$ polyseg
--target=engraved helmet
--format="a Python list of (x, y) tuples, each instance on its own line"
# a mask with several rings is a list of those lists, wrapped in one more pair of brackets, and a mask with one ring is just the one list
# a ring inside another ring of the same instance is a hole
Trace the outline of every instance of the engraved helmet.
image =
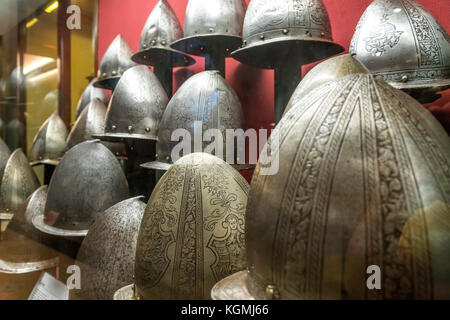
[(146, 205), (141, 199), (143, 197), (138, 197), (122, 201), (108, 209), (92, 224), (86, 237), (83, 241), (77, 255), (77, 265), (80, 266), (82, 286), (80, 290), (71, 290), (71, 299), (111, 300), (116, 290), (132, 282), (134, 275), (134, 266), (136, 246), (139, 228)]
[(210, 299), (210, 291), (214, 283), (223, 278), (246, 267), (244, 246), (245, 214), (249, 186), (245, 179), (234, 169), (219, 158), (203, 153), (193, 153), (178, 160), (160, 179), (152, 194), (145, 211), (140, 228), (136, 250), (134, 287), (127, 287), (128, 291), (135, 290), (135, 299)]
[(29, 152), (29, 159), (32, 166), (39, 164), (46, 164), (57, 165), (61, 157), (63, 156), (67, 149), (66, 139), (67, 139), (68, 132), (65, 124), (58, 114), (55, 111), (44, 123), (40, 128), (35, 137), (31, 148)]
[(16, 149), (10, 156), (3, 169), (3, 175), (1, 175), (0, 188), (0, 213), (13, 213), (22, 205), (30, 194), (39, 187), (40, 183), (29, 163), (27, 158), (21, 150), (22, 149)]
[(369, 75), (370, 71), (350, 54), (345, 54), (331, 58), (330, 58), (319, 64), (309, 71), (300, 83), (294, 92), (284, 112), (285, 115), (297, 101), (305, 96), (315, 88), (320, 86), (329, 81), (335, 80), (351, 74), (356, 74), (360, 73)]
[[(331, 26), (326, 8), (321, 0), (252, 0), (249, 5), (245, 17), (243, 29), (243, 43), (242, 48), (232, 53), (232, 57), (246, 64), (260, 68), (273, 69), (280, 60), (288, 59), (293, 62), (296, 58), (299, 65), (305, 64), (324, 59), (344, 51), (343, 47), (333, 42)], [(288, 58), (283, 52), (289, 54)], [(296, 52), (295, 56), (290, 52)]]
[(124, 73), (117, 86), (111, 99), (106, 115), (104, 135), (95, 135), (102, 139), (114, 141), (118, 141), (129, 138), (143, 140), (156, 140), (160, 122), (168, 101), (167, 95), (154, 73), (146, 66), (140, 66), (131, 68)]
[(142, 31), (138, 52), (131, 58), (138, 63), (148, 65), (156, 65), (170, 62), (173, 67), (188, 66), (194, 64), (195, 60), (189, 56), (179, 51), (170, 48), (170, 44), (183, 37), (183, 31), (173, 9), (170, 5), (167, 0), (159, 0), (148, 18)]
[(95, 87), (113, 90), (117, 84), (120, 78), (126, 70), (136, 65), (131, 59), (134, 53), (120, 33), (110, 45), (102, 59), (99, 67), (97, 81), (93, 84)]
[(242, 43), (242, 30), (246, 9), (246, 5), (245, 0), (230, 0), (226, 1), (220, 0), (189, 0), (185, 14), (184, 33), (184, 38), (177, 41), (171, 45), (175, 49), (198, 56), (203, 56), (212, 49), (220, 48), (229, 53), (238, 48)]
[[(357, 74), (326, 83), (298, 101), (279, 123), (265, 147), (273, 151), (272, 158), (279, 158), (279, 173), (270, 176), (261, 174), (265, 166), (258, 164), (252, 182), (247, 211), (246, 230), (247, 259), (249, 271), (234, 275), (216, 286), (211, 293), (216, 298), (227, 299), (240, 297), (262, 299), (404, 299), (450, 298), (450, 286), (447, 253), (450, 248), (450, 148), (450, 139), (436, 119), (413, 98), (371, 75)], [(370, 290), (366, 269), (381, 267), (381, 290)]]
[(97, 88), (93, 86), (93, 83), (97, 81), (97, 78), (94, 78), (89, 84), (83, 92), (78, 102), (77, 108), (76, 111), (76, 118), (77, 120), (85, 108), (90, 102), (96, 98), (97, 98), (102, 101), (105, 105), (108, 105), (110, 97), (109, 93), (106, 89)]
[[(156, 161), (144, 164), (143, 167), (151, 169), (167, 170), (172, 163), (171, 154), (173, 148), (180, 142), (172, 141), (172, 134), (177, 130), (183, 129), (188, 131), (191, 136), (191, 152), (196, 152), (203, 151), (211, 142), (203, 142), (202, 150), (195, 150), (195, 145), (194, 143), (196, 132), (202, 131), (205, 132), (209, 129), (219, 129), (226, 139), (226, 129), (238, 129), (243, 128), (244, 124), (242, 107), (236, 94), (221, 75), (216, 71), (204, 71), (193, 76), (186, 81), (178, 90), (170, 101), (163, 116), (158, 133), (158, 141), (156, 147), (157, 152)], [(223, 143), (223, 155), (227, 155), (226, 144), (226, 140)]]
[[(395, 87), (406, 91), (423, 102), (431, 102), (440, 96), (432, 95), (428, 99), (429, 91), (437, 92), (450, 87), (450, 36), (426, 9), (413, 0), (375, 0), (367, 9), (358, 24), (349, 51), (370, 70), (376, 75), (381, 77), (390, 84)], [(421, 91), (425, 91), (425, 97), (421, 96)]]
[(0, 138), (0, 181), (1, 181), (3, 170), (10, 156), (11, 152), (9, 148), (4, 141)]
[(129, 197), (128, 184), (124, 174), (118, 161), (110, 151), (97, 140), (92, 140), (78, 144), (67, 152), (55, 170), (50, 182), (44, 211), (36, 215), (32, 220), (34, 226), (45, 233), (58, 236), (75, 237), (84, 237), (95, 218), (107, 208)]

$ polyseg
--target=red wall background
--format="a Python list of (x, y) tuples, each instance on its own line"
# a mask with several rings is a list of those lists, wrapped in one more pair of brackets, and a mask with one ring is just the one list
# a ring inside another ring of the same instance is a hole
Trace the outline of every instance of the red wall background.
[[(226, 77), (228, 82), (236, 91), (242, 103), (248, 128), (269, 128), (273, 120), (273, 71), (256, 69), (247, 66), (228, 58), (227, 63)], [(100, 59), (115, 36), (121, 33), (135, 52), (138, 47), (141, 31), (148, 16), (158, 0), (99, 0), (99, 46), (98, 54)], [(360, 17), (372, 0), (323, 0), (331, 20), (334, 40), (342, 45), (348, 50), (353, 33)], [(450, 34), (450, 0), (419, 0), (443, 26)], [(441, 99), (428, 106), (448, 130), (450, 126), (450, 90), (448, 90)], [(189, 68), (180, 68), (175, 71), (175, 89), (190, 75), (203, 71), (203, 60), (196, 56), (197, 63)], [(183, 27), (184, 21), (184, 15), (188, 0), (168, 0), (176, 13)], [(306, 73), (312, 66), (303, 66), (303, 72)]]

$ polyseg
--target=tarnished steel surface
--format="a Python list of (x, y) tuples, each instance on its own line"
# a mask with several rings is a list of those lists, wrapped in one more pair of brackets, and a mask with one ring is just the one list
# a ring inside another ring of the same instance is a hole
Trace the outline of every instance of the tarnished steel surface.
[(56, 165), (67, 150), (67, 146), (66, 141), (68, 133), (67, 129), (63, 121), (55, 111), (44, 123), (40, 128), (33, 141), (32, 147), (29, 152), (29, 158), (31, 165), (44, 164), (49, 164)]
[(184, 38), (177, 41), (172, 44), (172, 48), (198, 56), (203, 56), (212, 50), (219, 48), (228, 54), (239, 47), (242, 43), (242, 28), (246, 10), (246, 5), (245, 0), (230, 0), (226, 1), (218, 0), (189, 0), (185, 15), (184, 32)]
[(4, 141), (0, 138), (0, 182), (3, 172), (3, 168), (4, 168), (11, 153), (9, 148)]
[(195, 153), (184, 157), (177, 161), (159, 181), (149, 201), (141, 224), (137, 243), (135, 269), (136, 299), (210, 299), (210, 291), (214, 283), (237, 271), (244, 270), (246, 266), (244, 241), (245, 217), (248, 189), (248, 184), (238, 172), (219, 158), (203, 153)]
[[(371, 75), (358, 74), (326, 83), (313, 91), (294, 105), (277, 126), (266, 145), (279, 154), (279, 172), (274, 176), (261, 175), (261, 165), (257, 166), (252, 182), (247, 211), (246, 247), (249, 272), (248, 280), (240, 282), (255, 299), (448, 299), (450, 295), (450, 283), (447, 259), (450, 243), (448, 235), (450, 227), (450, 139), (436, 119), (414, 99)], [(381, 290), (370, 290), (366, 285), (368, 267), (373, 265), (381, 267)]]
[(145, 66), (136, 66), (126, 71), (119, 82), (115, 90), (106, 114), (105, 127), (105, 131), (104, 135), (94, 135), (104, 140), (119, 141), (126, 139), (156, 140), (161, 119), (168, 102), (168, 97), (156, 76)]
[(133, 51), (123, 37), (119, 34), (110, 45), (104, 55), (100, 63), (98, 74), (97, 81), (92, 84), (96, 87), (113, 90), (120, 78), (126, 70), (136, 65), (131, 59), (133, 55)]
[(82, 286), (80, 290), (75, 290), (71, 291), (71, 298), (79, 299), (100, 300), (109, 300), (113, 299), (115, 291), (128, 284), (133, 282), (136, 245), (139, 228), (146, 205), (142, 200), (141, 196), (123, 201), (106, 210), (92, 225), (78, 252), (76, 264), (80, 266)]
[(179, 51), (170, 48), (170, 44), (183, 37), (183, 31), (173, 9), (170, 5), (167, 0), (159, 0), (149, 16), (142, 31), (140, 41), (138, 52), (132, 57), (133, 61), (141, 64), (150, 65), (158, 65), (162, 63), (170, 63), (172, 67), (188, 66), (194, 64), (195, 60), (189, 56)]
[[(206, 71), (195, 75), (188, 79), (178, 90), (170, 101), (162, 118), (158, 133), (157, 152), (156, 161), (142, 165), (147, 168), (158, 169), (163, 169), (172, 163), (171, 157), (172, 149), (180, 142), (171, 141), (171, 137), (173, 132), (178, 129), (185, 129), (191, 134), (191, 151), (194, 152), (194, 123), (200, 121), (203, 125), (202, 129), (204, 133), (209, 129), (219, 129), (225, 139), (226, 137), (226, 129), (239, 129), (244, 127), (244, 121), (242, 107), (235, 92), (221, 76), (217, 71)], [(201, 152), (211, 142), (203, 142)], [(226, 156), (226, 138), (224, 142), (223, 156)]]
[(356, 58), (364, 64), (375, 74), (381, 77), (394, 87), (401, 89), (432, 89), (437, 92), (450, 86), (450, 37), (447, 32), (434, 18), (428, 11), (414, 0), (375, 0), (367, 9), (361, 18), (354, 34), (350, 48), (350, 52), (355, 54)]
[(26, 200), (20, 207), (16, 212), (12, 221), (11, 222), (11, 226), (15, 223), (25, 227), (28, 231), (28, 227), (32, 227), (32, 218), (37, 215), (44, 211), (47, 198), (48, 186), (44, 185), (35, 190)]
[(81, 114), (86, 107), (90, 102), (96, 98), (97, 98), (102, 101), (105, 105), (108, 105), (110, 97), (110, 95), (108, 91), (104, 89), (94, 87), (93, 85), (97, 80), (97, 78), (94, 78), (89, 84), (83, 92), (78, 102), (77, 108), (76, 111), (76, 119), (78, 119)]
[(39, 187), (39, 182), (24, 153), (20, 149), (16, 149), (10, 156), (4, 168), (0, 188), (0, 212), (15, 212), (25, 201), (30, 194)]
[(61, 236), (67, 235), (82, 236), (101, 212), (113, 205), (129, 197), (128, 184), (119, 163), (112, 153), (96, 139), (78, 144), (68, 151), (56, 168), (49, 185), (45, 211), (33, 218), (33, 223), (40, 231)]
[(84, 110), (78, 118), (71, 131), (67, 139), (67, 145), (69, 150), (74, 146), (82, 142), (92, 139), (92, 135), (99, 134), (104, 132), (104, 126), (106, 111), (106, 106), (99, 98), (95, 98), (90, 101)]
[(324, 84), (329, 81), (335, 80), (351, 74), (356, 74), (360, 73), (365, 74), (369, 74), (370, 72), (365, 66), (349, 54), (346, 54), (328, 59), (318, 65), (309, 71), (300, 83), (294, 92), (284, 112), (285, 115), (292, 107), (295, 104), (314, 89)]
[(342, 46), (333, 42), (331, 26), (328, 14), (322, 0), (252, 0), (248, 7), (243, 26), (243, 43), (242, 48), (232, 53), (232, 57), (243, 63), (256, 67), (270, 69), (275, 68), (277, 64), (289, 59), (290, 63), (298, 66), (327, 58), (333, 55), (345, 51)]

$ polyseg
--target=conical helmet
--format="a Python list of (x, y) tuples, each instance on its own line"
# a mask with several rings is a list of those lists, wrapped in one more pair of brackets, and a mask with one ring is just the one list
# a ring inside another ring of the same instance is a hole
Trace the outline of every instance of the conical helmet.
[(194, 153), (179, 159), (164, 175), (159, 181), (148, 203), (140, 228), (137, 244), (135, 266), (135, 298), (140, 299), (210, 299), (210, 291), (213, 284), (234, 272), (246, 269), (244, 241), (245, 213), (249, 186), (243, 177), (234, 169), (219, 158), (203, 153)]
[(17, 149), (10, 156), (4, 168), (0, 186), (0, 213), (6, 213), (15, 212), (24, 202), (31, 193), (39, 187), (39, 182), (33, 170), (29, 164), (28, 160), (21, 149)]
[(129, 197), (128, 184), (118, 161), (110, 151), (97, 140), (91, 140), (77, 145), (68, 151), (54, 171), (48, 190), (45, 211), (34, 217), (32, 221), (36, 228), (46, 233), (58, 236), (77, 237), (84, 237), (91, 224), (100, 213), (115, 204)]
[[(261, 299), (364, 299), (368, 298), (393, 299), (403, 298), (414, 299), (448, 299), (450, 295), (450, 281), (447, 259), (450, 242), (448, 235), (450, 231), (450, 139), (436, 119), (414, 99), (371, 75), (357, 74), (326, 83), (298, 101), (277, 126), (266, 146), (279, 157), (279, 172), (271, 176), (261, 174), (262, 165), (258, 165), (253, 178), (247, 211), (246, 243), (249, 272), (244, 272), (224, 281), (212, 292), (215, 297), (226, 298), (241, 297)], [(381, 290), (370, 290), (373, 280), (368, 278), (379, 267)], [(440, 215), (435, 213), (435, 206), (442, 207)]]
[[(216, 71), (206, 71), (195, 75), (188, 79), (178, 90), (170, 101), (163, 116), (158, 133), (157, 153), (155, 162), (144, 164), (143, 166), (150, 169), (167, 170), (172, 163), (172, 149), (180, 142), (176, 141), (172, 141), (172, 134), (177, 130), (183, 129), (190, 133), (191, 139), (191, 152), (197, 151), (203, 151), (210, 142), (203, 142), (202, 150), (195, 150), (194, 140), (195, 140), (196, 131), (201, 130), (205, 132), (209, 129), (216, 129), (220, 130), (225, 141), (226, 138), (226, 129), (242, 129), (244, 124), (242, 107), (236, 94), (221, 75)], [(223, 154), (225, 157), (227, 144), (224, 140), (223, 145), (224, 149)]]
[(97, 135), (103, 139), (112, 141), (130, 138), (132, 139), (151, 140), (156, 140), (160, 122), (168, 101), (168, 97), (156, 76), (145, 66), (136, 66), (126, 71), (120, 80), (111, 99), (110, 104), (107, 111), (105, 123), (105, 135)]
[[(232, 57), (242, 62), (260, 68), (273, 69), (280, 60), (289, 59), (293, 64), (295, 58), (296, 64), (301, 65), (324, 59), (344, 51), (343, 47), (333, 42), (331, 26), (326, 8), (321, 0), (252, 0), (249, 5), (245, 17), (243, 29), (243, 36), (244, 40), (242, 48), (232, 53)], [(287, 58), (283, 53), (290, 54)], [(295, 57), (291, 52), (296, 52)]]
[(315, 88), (320, 86), (329, 81), (335, 80), (351, 74), (356, 74), (360, 73), (365, 74), (369, 74), (370, 72), (365, 66), (349, 54), (345, 54), (328, 59), (314, 67), (314, 68), (310, 70), (300, 83), (294, 92), (284, 112), (285, 115), (299, 99), (305, 96)]
[(167, 0), (159, 0), (148, 18), (142, 31), (139, 48), (138, 52), (131, 58), (138, 63), (148, 65), (156, 65), (171, 62), (172, 67), (186, 66), (194, 64), (196, 60), (181, 52), (170, 48), (170, 44), (183, 37), (183, 31), (177, 18), (172, 8)]
[(3, 170), (9, 158), (11, 153), (9, 148), (1, 138), (0, 139), (0, 180), (1, 182), (2, 174)]
[(76, 111), (76, 118), (77, 120), (80, 116), (82, 112), (89, 103), (96, 98), (97, 98), (102, 101), (105, 105), (108, 105), (110, 97), (108, 91), (103, 89), (94, 87), (93, 85), (97, 80), (97, 78), (94, 78), (89, 84), (83, 92), (78, 102), (77, 108)]
[(450, 86), (450, 37), (444, 29), (434, 18), (431, 14), (414, 0), (374, 0), (363, 15), (355, 31), (349, 51), (370, 70), (376, 75), (381, 77), (394, 87), (407, 90), (434, 89), (436, 92)]
[(172, 44), (172, 48), (198, 56), (203, 56), (213, 48), (217, 49), (218, 47), (230, 53), (241, 45), (242, 41), (242, 28), (246, 10), (246, 5), (245, 0), (230, 0), (226, 1), (218, 0), (189, 0), (185, 14), (184, 33), (184, 38), (179, 40)]
[(66, 141), (68, 133), (66, 126), (63, 121), (55, 111), (44, 123), (40, 128), (33, 141), (33, 143), (29, 153), (29, 158), (32, 165), (43, 164), (49, 164), (56, 165), (67, 149)]
[(134, 275), (134, 267), (136, 244), (140, 225), (145, 209), (146, 205), (139, 197), (122, 201), (105, 211), (92, 225), (86, 237), (83, 241), (77, 255), (77, 263), (80, 267), (81, 273), (81, 290), (71, 291), (71, 298), (77, 299), (104, 300), (111, 300), (116, 290), (132, 282)]
[(69, 135), (67, 138), (67, 145), (69, 150), (74, 146), (84, 141), (91, 140), (93, 134), (98, 134), (104, 132), (104, 124), (106, 112), (106, 106), (99, 98), (95, 98), (91, 100), (78, 118)]
[(110, 45), (103, 57), (100, 64), (98, 74), (97, 81), (93, 84), (95, 87), (113, 90), (120, 78), (126, 70), (136, 65), (131, 59), (133, 52), (125, 40), (122, 35), (118, 35)]

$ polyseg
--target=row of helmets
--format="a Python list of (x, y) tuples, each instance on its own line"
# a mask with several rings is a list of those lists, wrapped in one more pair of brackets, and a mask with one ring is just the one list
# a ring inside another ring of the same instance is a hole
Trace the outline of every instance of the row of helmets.
[[(109, 105), (103, 127), (105, 136), (159, 137), (158, 160), (151, 165), (168, 169), (156, 186), (147, 205), (139, 198), (129, 198), (126, 178), (113, 154), (98, 141), (85, 141), (67, 151), (58, 165), (48, 188), (42, 187), (29, 197), (22, 210), (25, 222), (48, 234), (69, 237), (84, 237), (77, 259), (82, 268), (82, 290), (74, 293), (76, 297), (98, 299), (125, 298), (148, 299), (214, 299), (395, 298), (450, 298), (450, 276), (446, 259), (449, 247), (450, 141), (442, 127), (418, 102), (370, 73), (370, 64), (360, 57), (383, 59), (397, 49), (404, 33), (421, 34), (432, 32), (439, 45), (440, 65), (421, 64), (428, 51), (424, 51), (415, 70), (402, 68), (399, 73), (409, 71), (407, 78), (385, 77), (390, 83), (407, 90), (422, 88), (433, 95), (448, 85), (446, 40), (448, 36), (442, 28), (429, 28), (426, 23), (439, 26), (424, 9), (411, 0), (375, 0), (366, 12), (381, 12), (380, 29), (385, 33), (378, 41), (364, 35), (364, 22), (373, 16), (365, 13), (354, 37), (366, 43), (361, 50), (356, 39), (352, 45), (357, 55), (345, 55), (327, 60), (313, 69), (301, 83), (291, 100), (283, 117), (265, 147), (278, 155), (278, 174), (266, 177), (258, 164), (250, 187), (234, 168), (214, 156), (196, 153), (186, 156), (170, 166), (170, 132), (189, 121), (198, 120), (227, 128), (242, 128), (242, 109), (235, 94), (222, 77), (215, 72), (204, 72), (192, 77), (179, 89), (166, 107), (167, 97), (155, 76), (145, 67), (137, 66), (109, 73), (101, 68), (100, 81), (120, 77)], [(310, 6), (302, 3), (252, 0), (245, 19), (251, 14), (248, 25), (254, 25), (272, 11), (271, 21), (260, 28), (250, 28), (255, 41), (271, 43), (272, 37), (297, 37), (301, 18), (277, 20), (276, 13), (295, 10), (301, 13), (306, 10), (311, 21), (322, 21), (324, 5)], [(366, 285), (366, 268), (374, 265), (383, 269), (382, 290), (369, 290)], [(141, 106), (132, 113), (133, 122), (125, 121), (126, 116), (135, 106)], [(284, 25), (280, 35), (266, 30)], [(216, 92), (224, 99), (222, 103), (212, 102)], [(205, 117), (214, 113), (226, 118), (218, 122), (216, 117)], [(9, 182), (6, 167), (2, 181)], [(394, 25), (394, 17), (405, 24)], [(422, 37), (413, 37), (411, 41), (421, 41)], [(251, 40), (244, 47), (253, 45)]]

